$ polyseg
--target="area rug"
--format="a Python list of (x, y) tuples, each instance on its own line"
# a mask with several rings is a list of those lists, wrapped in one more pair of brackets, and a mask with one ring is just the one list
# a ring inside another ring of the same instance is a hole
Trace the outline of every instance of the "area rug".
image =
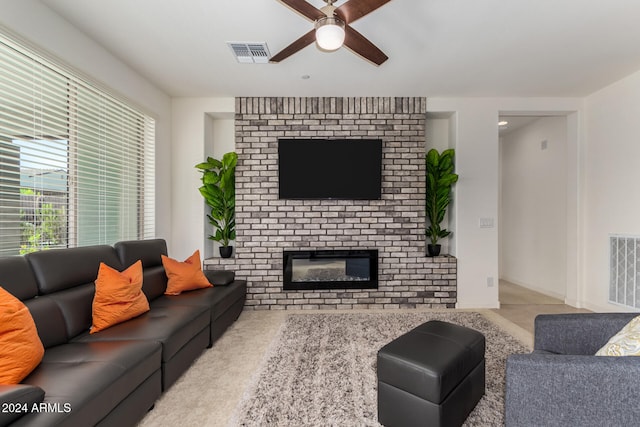
[(503, 425), (505, 369), (506, 358), (509, 354), (529, 352), (525, 346), (479, 313), (459, 312), (415, 312), (417, 313), (293, 314), (289, 315), (265, 356), (262, 364), (237, 407), (229, 426), (378, 426), (377, 409), (376, 353), (382, 346), (411, 329), (429, 320), (441, 320), (476, 329), (484, 334), (486, 339), (486, 393), (467, 420), (464, 426), (498, 426)]

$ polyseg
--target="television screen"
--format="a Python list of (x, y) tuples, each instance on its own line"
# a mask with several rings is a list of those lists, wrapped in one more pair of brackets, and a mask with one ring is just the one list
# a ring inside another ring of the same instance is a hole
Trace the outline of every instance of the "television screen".
[(284, 199), (352, 199), (373, 200), (381, 198), (382, 165), (382, 141), (378, 139), (347, 140), (343, 139), (332, 140), (314, 139), (280, 139), (278, 148), (279, 168), (279, 198)]

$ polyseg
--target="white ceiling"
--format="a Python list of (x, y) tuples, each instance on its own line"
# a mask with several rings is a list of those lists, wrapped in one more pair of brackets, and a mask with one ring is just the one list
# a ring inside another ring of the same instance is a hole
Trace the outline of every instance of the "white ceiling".
[[(238, 64), (225, 42), (230, 41), (266, 42), (273, 55), (313, 27), (311, 23), (276, 0), (40, 0), (171, 96), (564, 96), (585, 96), (640, 69), (640, 0), (394, 0), (352, 24), (391, 58), (378, 68), (345, 49), (325, 54), (312, 45), (278, 64)], [(324, 6), (323, 0), (308, 0), (317, 8)]]

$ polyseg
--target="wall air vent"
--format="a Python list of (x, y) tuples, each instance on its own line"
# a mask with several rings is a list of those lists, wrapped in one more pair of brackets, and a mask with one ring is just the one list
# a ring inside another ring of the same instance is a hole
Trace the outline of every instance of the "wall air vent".
[(610, 273), (609, 302), (636, 309), (640, 308), (640, 237), (630, 236), (612, 235), (610, 238)]
[(262, 42), (227, 42), (228, 45), (239, 63), (268, 63), (270, 58), (270, 54), (266, 43)]

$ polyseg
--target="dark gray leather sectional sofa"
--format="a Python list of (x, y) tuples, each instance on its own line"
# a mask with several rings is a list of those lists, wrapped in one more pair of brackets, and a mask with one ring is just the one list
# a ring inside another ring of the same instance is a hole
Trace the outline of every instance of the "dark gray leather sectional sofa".
[[(164, 296), (167, 281), (160, 255), (167, 254), (166, 242), (161, 239), (119, 242), (112, 247), (107, 245), (42, 251), (19, 257), (0, 258), (0, 285), (25, 303), (32, 314), (46, 352), (41, 363), (19, 386), (0, 386), (0, 403), (9, 410), (0, 412), (0, 426), (130, 426), (138, 422), (153, 405), (156, 399), (184, 373), (205, 348), (210, 347), (237, 318), (243, 309), (246, 296), (246, 282), (234, 279), (233, 272), (204, 271), (215, 287), (187, 292), (177, 296)], [(150, 312), (92, 335), (88, 332), (92, 322), (91, 309), (99, 263), (103, 262), (120, 271), (141, 259), (144, 271), (143, 291), (150, 302)]]

